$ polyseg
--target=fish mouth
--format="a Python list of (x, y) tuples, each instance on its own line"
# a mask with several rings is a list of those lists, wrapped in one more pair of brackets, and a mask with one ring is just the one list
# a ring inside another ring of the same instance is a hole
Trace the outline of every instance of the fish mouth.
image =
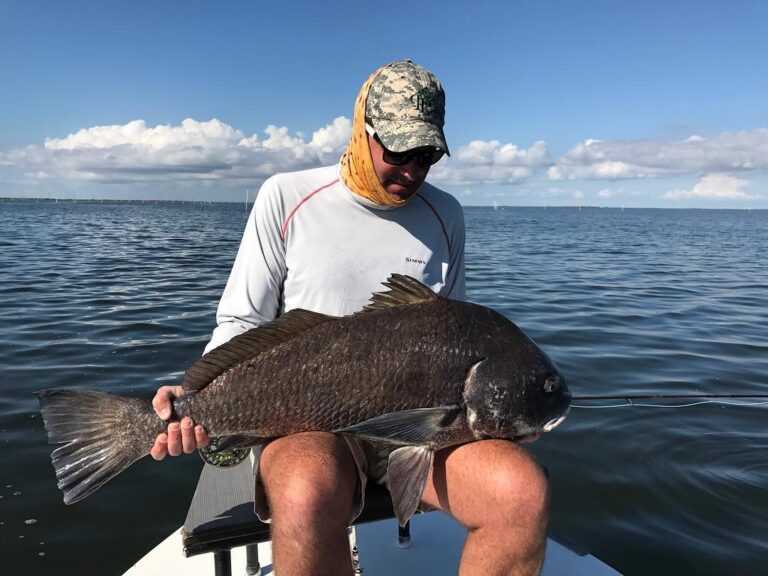
[(533, 442), (539, 439), (541, 433), (537, 431), (538, 432), (534, 432), (522, 435), (517, 436), (511, 439), (514, 442), (520, 444), (528, 443)]
[(542, 428), (543, 432), (550, 432), (562, 423), (567, 417), (567, 413), (558, 417), (547, 422)]

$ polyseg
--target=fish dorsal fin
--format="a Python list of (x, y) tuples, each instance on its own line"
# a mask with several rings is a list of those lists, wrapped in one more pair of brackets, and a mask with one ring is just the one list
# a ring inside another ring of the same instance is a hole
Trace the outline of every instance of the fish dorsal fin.
[(364, 307), (365, 311), (383, 310), (395, 307), (420, 303), (433, 301), (439, 298), (429, 287), (409, 276), (395, 273), (391, 275), (387, 281), (382, 283), (390, 289), (387, 291), (374, 293), (371, 298), (371, 303)]
[(196, 392), (202, 389), (223, 373), (239, 363), (292, 338), (298, 334), (323, 323), (336, 319), (336, 317), (300, 309), (294, 309), (280, 317), (237, 336), (206, 354), (186, 371), (182, 386), (186, 392)]

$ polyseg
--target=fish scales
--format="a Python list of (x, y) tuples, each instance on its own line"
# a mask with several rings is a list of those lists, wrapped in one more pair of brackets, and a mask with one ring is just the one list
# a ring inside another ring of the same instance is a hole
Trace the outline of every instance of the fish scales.
[[(441, 299), (427, 303), (346, 317), (329, 324), (323, 324), (235, 366), (197, 394), (177, 400), (175, 410), (180, 417), (188, 415), (198, 422), (204, 422), (209, 433), (217, 436), (252, 431), (266, 438), (313, 430), (333, 430), (353, 425), (383, 413), (460, 403), (465, 377), (470, 367), (479, 360), (484, 349), (475, 345), (473, 351), (466, 343), (473, 339), (473, 305)], [(420, 352), (414, 352), (412, 342), (420, 342)], [(399, 324), (398, 330), (392, 330), (393, 324)]]

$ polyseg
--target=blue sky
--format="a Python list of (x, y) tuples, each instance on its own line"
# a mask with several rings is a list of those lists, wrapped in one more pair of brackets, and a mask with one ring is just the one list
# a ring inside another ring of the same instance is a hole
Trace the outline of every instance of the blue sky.
[(463, 204), (768, 208), (768, 3), (760, 1), (685, 2), (559, 1), (454, 2), (372, 3), (367, 2), (111, 1), (0, 0), (0, 196), (196, 199), (238, 201), (272, 173), (336, 162), (348, 136), (355, 95), (370, 72), (387, 62), (407, 56), (438, 74), (447, 92), (447, 135), (453, 156), (433, 167), (429, 180), (457, 196)]

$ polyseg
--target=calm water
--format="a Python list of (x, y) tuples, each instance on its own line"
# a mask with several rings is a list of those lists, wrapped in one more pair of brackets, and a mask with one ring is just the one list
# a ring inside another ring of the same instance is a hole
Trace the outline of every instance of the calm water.
[[(100, 492), (71, 507), (64, 506), (57, 489), (33, 390), (78, 385), (149, 397), (160, 384), (174, 382), (199, 355), (214, 324), (215, 307), (233, 259), (245, 219), (244, 206), (188, 204), (90, 204), (0, 203), (0, 365), (3, 374), (0, 413), (0, 561), (3, 574), (118, 574), (183, 522), (201, 464), (194, 456), (162, 464), (142, 460)], [(497, 308), (523, 327), (558, 363), (575, 394), (620, 393), (768, 393), (768, 211), (700, 211), (521, 208), (491, 209), (471, 208), (466, 210), (468, 230), (468, 290), (470, 299)], [(564, 425), (531, 447), (551, 470), (553, 489), (553, 527), (626, 574), (765, 574), (768, 544), (768, 406), (728, 406), (711, 404), (684, 408), (658, 407), (574, 408)]]

